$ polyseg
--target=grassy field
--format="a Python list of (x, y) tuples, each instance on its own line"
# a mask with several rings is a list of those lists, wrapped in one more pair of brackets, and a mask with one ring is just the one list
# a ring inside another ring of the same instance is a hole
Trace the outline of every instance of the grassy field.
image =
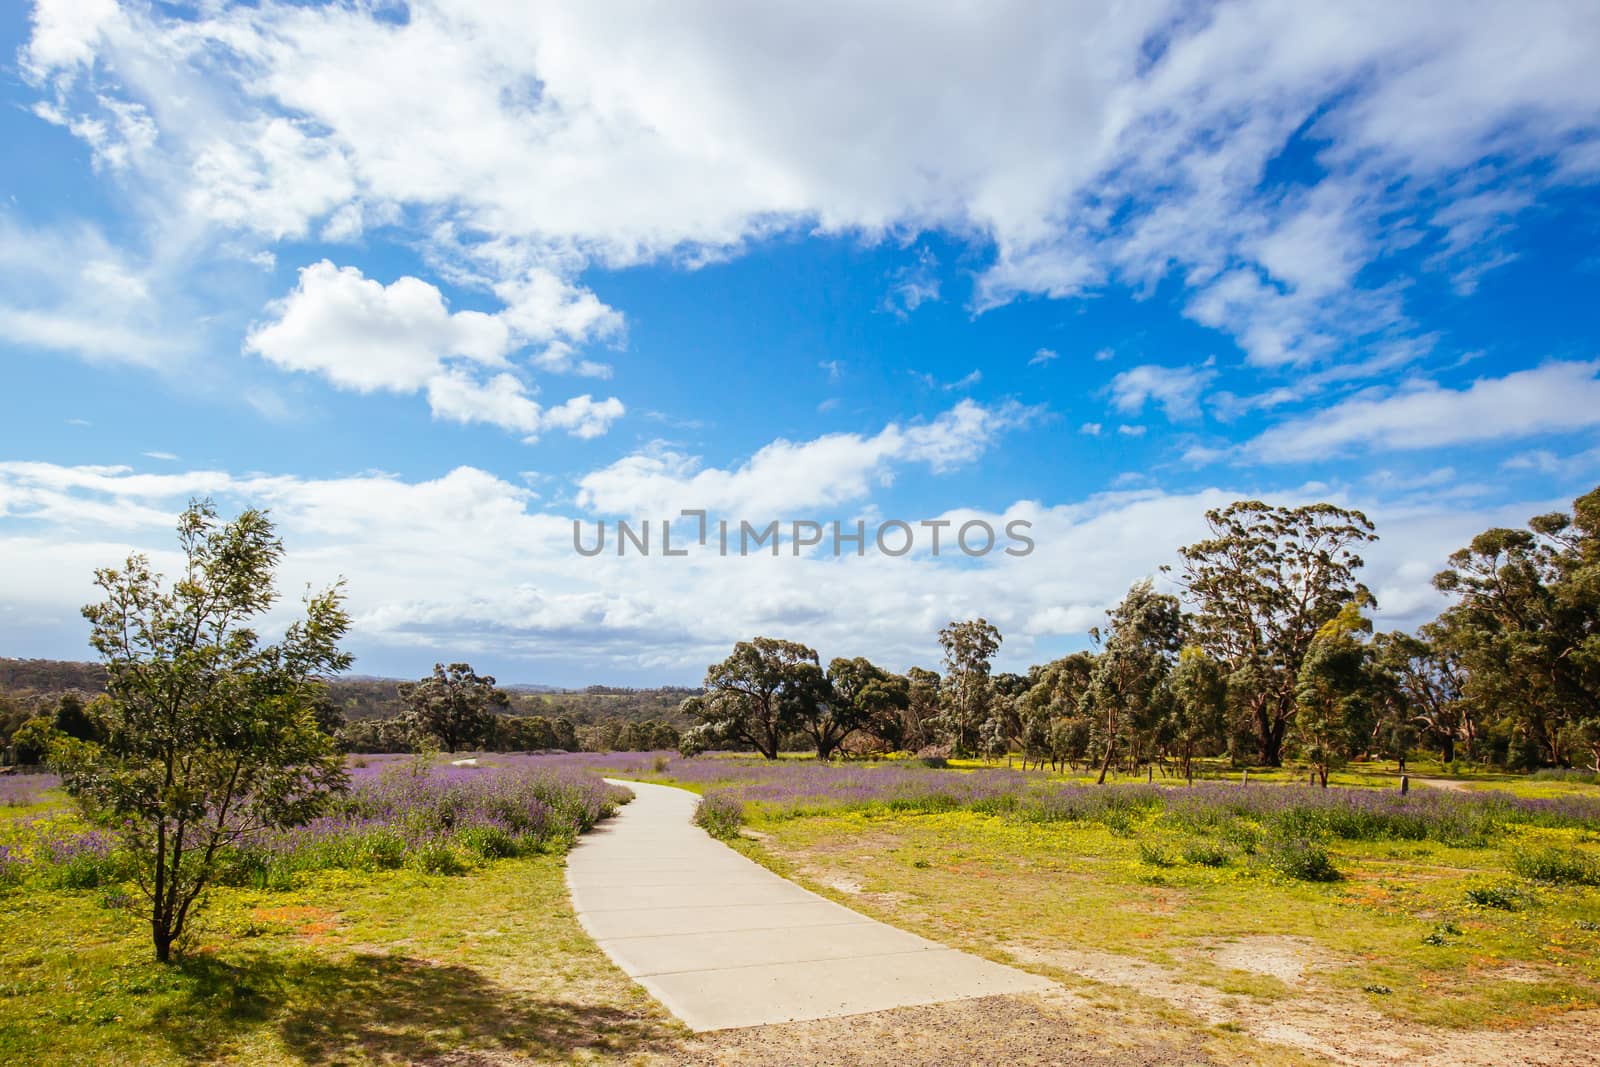
[[(451, 875), (406, 861), (392, 868), (358, 867), (340, 835), (386, 832), (348, 820), (292, 850), (270, 879), (216, 888), (177, 965), (155, 965), (128, 884), (100, 873), (75, 889), (71, 855), (0, 891), (0, 1062), (140, 1064), (203, 1062), (290, 1064), (625, 1062), (785, 1063), (826, 1057), (870, 1034), (903, 1062), (931, 1062), (951, 1048), (981, 1049), (1000, 1018), (1071, 1063), (1211, 1063), (1408, 1062), (1444, 1064), (1585, 1063), (1600, 1026), (1600, 820), (1592, 784), (1460, 776), (1464, 788), (1419, 789), (1400, 802), (1392, 766), (1347, 768), (1345, 791), (1302, 790), (1297, 770), (1161, 790), (1134, 781), (1096, 790), (1072, 775), (1023, 774), (998, 767), (843, 766), (646, 754), (507, 759), (516, 774), (577, 776), (608, 768), (623, 777), (675, 782), (715, 796), (732, 811), (732, 842), (757, 860), (863, 912), (942, 942), (1058, 978), (1062, 999), (953, 1006), (694, 1038), (612, 965), (576, 924), (562, 878), (564, 835), (505, 859), (467, 855)], [(0, 848), (79, 830), (58, 791), (11, 786), (0, 812)], [(464, 769), (448, 769), (416, 810), (431, 813)], [(394, 771), (362, 768), (375, 794), (395, 795)], [(995, 1063), (1030, 1055), (995, 1035)]]
[(147, 931), (133, 912), (106, 890), (11, 893), (0, 898), (0, 1034), (0, 1062), (39, 1064), (174, 1064), (200, 1061), (262, 1064), (422, 1062), (473, 1053), (514, 1053), (519, 1060), (565, 1062), (609, 1053), (625, 1058), (670, 1046), (684, 1035), (680, 1027), (603, 956), (578, 925), (568, 904), (560, 855), (501, 860), (460, 877), (408, 872), (314, 872), (290, 890), (224, 889), (214, 894), (186, 958), (170, 968), (151, 962)]
[[(267, 887), (225, 886), (213, 890), (177, 964), (153, 963), (148, 931), (129, 883), (111, 880), (79, 890), (62, 885), (66, 863), (38, 868), (25, 884), (0, 889), (0, 1064), (171, 1064), (201, 1062), (268, 1064), (391, 1064), (486, 1058), (520, 1062), (632, 1061), (680, 1045), (687, 1032), (610, 963), (582, 930), (570, 907), (563, 877), (565, 839), (558, 838), (527, 854), (501, 859), (468, 858), (455, 874), (437, 874), (410, 864), (391, 869), (291, 868)], [(0, 838), (65, 836), (77, 821), (58, 791), (49, 789), (0, 808)]]
[[(1052, 814), (1041, 800), (1008, 808), (1002, 796), (950, 786), (953, 803), (920, 785), (872, 792), (857, 770), (829, 803), (818, 771), (735, 762), (668, 765), (662, 774), (636, 764), (634, 773), (686, 785), (741, 808), (748, 827), (737, 845), (759, 861), (870, 915), (950, 944), (1074, 982), (1130, 993), (1176, 1009), (1183, 1024), (1200, 1032), (1228, 1027), (1324, 1053), (1353, 1038), (1461, 1053), (1453, 1062), (1515, 1062), (1535, 1033), (1546, 1046), (1594, 1041), (1600, 1023), (1600, 814), (1592, 784), (1463, 775), (1475, 791), (1417, 789), (1400, 805), (1394, 766), (1348, 768), (1340, 777), (1354, 792), (1341, 818), (1314, 819), (1321, 791), (1282, 788), (1305, 780), (1293, 769), (1252, 777), (1250, 789), (1213, 782), (1194, 791), (1174, 782), (1156, 803)], [(1075, 776), (1045, 774), (1012, 791), (1063, 786), (1073, 795)], [(1296, 866), (1296, 841), (1326, 856), (1327, 867)], [(1231, 810), (1224, 789), (1255, 798), (1251, 811)], [(960, 767), (928, 774), (958, 778), (996, 773)], [(1531, 803), (1500, 811), (1496, 797), (1521, 796)], [(1415, 779), (1439, 772), (1425, 764), (1410, 768)], [(1183, 800), (1198, 793), (1208, 806), (1191, 810)], [(1410, 822), (1392, 815), (1414, 809), (1425, 814)], [(1285, 848), (1292, 862), (1277, 862), (1273, 849)]]

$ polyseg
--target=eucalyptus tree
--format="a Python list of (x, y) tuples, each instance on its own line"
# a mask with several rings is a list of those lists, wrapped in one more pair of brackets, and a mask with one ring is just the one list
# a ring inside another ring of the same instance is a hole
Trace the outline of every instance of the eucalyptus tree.
[(303, 616), (290, 624), (279, 642), (264, 645), (254, 625), (277, 601), (273, 580), (284, 549), (265, 513), (252, 509), (222, 523), (212, 502), (192, 502), (177, 525), (183, 572), (168, 586), (143, 555), (131, 555), (121, 567), (96, 570), (95, 582), (106, 598), (82, 609), (91, 626), (90, 640), (107, 670), (106, 692), (93, 705), (94, 740), (65, 740), (57, 749), (65, 786), (91, 817), (119, 827), (125, 846), (135, 859), (136, 882), (148, 902), (151, 935), (157, 960), (168, 961), (227, 850), (266, 829), (299, 826), (317, 815), (347, 780), (339, 752), (316, 720), (325, 678), (347, 668), (352, 659), (338, 647), (349, 626), (339, 585), (305, 596)]
[(825, 686), (814, 716), (803, 720), (802, 728), (816, 742), (818, 759), (826, 759), (853, 731), (864, 731), (897, 747), (903, 728), (903, 715), (909, 703), (909, 687), (906, 679), (878, 667), (863, 657), (849, 658), (839, 657), (831, 660), (826, 673)]
[(454, 663), (449, 665), (435, 664), (432, 675), (417, 682), (403, 683), (398, 686), (399, 695), (407, 710), (404, 717), (416, 733), (434, 737), (447, 752), (454, 753), (464, 747), (486, 742), (496, 726), (496, 712), (509, 709), (509, 697), (496, 687), (495, 677), (477, 674), (468, 663)]
[(1370, 592), (1356, 578), (1364, 563), (1359, 551), (1362, 545), (1377, 540), (1374, 526), (1363, 513), (1325, 503), (1289, 508), (1252, 501), (1241, 501), (1205, 513), (1211, 537), (1180, 549), (1183, 565), (1182, 585), (1195, 610), (1191, 623), (1194, 643), (1225, 667), (1233, 690), (1246, 712), (1260, 763), (1273, 767), (1282, 763), (1283, 743), (1295, 715), (1300, 667), (1318, 630), (1348, 603), (1374, 605)]
[(1002, 638), (997, 628), (982, 618), (964, 621), (953, 621), (939, 631), (939, 641), (943, 650), (945, 671), (941, 686), (941, 714), (939, 722), (945, 736), (957, 754), (968, 755), (980, 750), (982, 727), (991, 717), (996, 695), (991, 672), (991, 663), (1001, 644)]
[(1301, 757), (1309, 762), (1323, 789), (1327, 787), (1330, 769), (1341, 765), (1353, 750), (1371, 735), (1371, 701), (1374, 689), (1368, 649), (1360, 636), (1370, 632), (1371, 625), (1354, 602), (1347, 603), (1336, 616), (1318, 629), (1303, 659), (1298, 676), (1296, 692), (1298, 711), (1293, 727)]
[(1098, 782), (1103, 785), (1119, 744), (1124, 744), (1136, 760), (1140, 757), (1140, 738), (1152, 729), (1163, 711), (1171, 662), (1182, 645), (1183, 617), (1177, 597), (1156, 592), (1148, 579), (1136, 582), (1119, 605), (1108, 612), (1108, 625), (1103, 635), (1098, 627), (1092, 633), (1103, 645), (1081, 705), (1092, 720), (1102, 753)]
[(1457, 600), (1439, 619), (1440, 640), (1460, 657), (1467, 670), (1465, 697), (1479, 709), (1504, 708), (1513, 714), (1513, 724), (1544, 762), (1565, 763), (1580, 754), (1600, 768), (1600, 487), (1575, 500), (1572, 513), (1552, 513), (1534, 517), (1525, 529), (1490, 529), (1450, 557), (1450, 566), (1435, 577), (1434, 586)]
[(1372, 645), (1377, 664), (1394, 682), (1386, 697), (1393, 707), (1383, 717), (1390, 721), (1403, 721), (1416, 728), (1438, 747), (1443, 763), (1454, 762), (1458, 743), (1464, 744), (1470, 753), (1477, 747), (1478, 723), (1464, 696), (1467, 674), (1459, 654), (1451, 648), (1448, 637), (1437, 624), (1427, 624), (1415, 635), (1397, 631), (1375, 634)]
[(1095, 659), (1091, 653), (1077, 652), (1031, 669), (1028, 678), (1029, 685), (1018, 701), (1021, 724), (1021, 746), (1026, 764), (1030, 760), (1042, 764), (1048, 760), (1054, 769), (1083, 757), (1087, 742), (1087, 720), (1082, 716), (1081, 702), (1093, 676)]
[(907, 703), (902, 716), (901, 747), (908, 751), (915, 752), (937, 742), (940, 709), (941, 678), (937, 672), (914, 665), (906, 671)]
[(1202, 745), (1220, 740), (1225, 731), (1227, 708), (1227, 679), (1220, 664), (1196, 645), (1185, 645), (1181, 650), (1168, 684), (1170, 694), (1161, 731), (1178, 759), (1181, 772), (1186, 779), (1193, 780), (1193, 761)]
[(684, 700), (682, 709), (704, 729), (695, 734), (694, 744), (727, 741), (749, 745), (769, 760), (776, 760), (784, 736), (801, 729), (822, 692), (822, 680), (816, 651), (800, 643), (758, 636), (749, 642), (738, 642), (729, 658), (709, 667), (704, 681), (705, 694)]

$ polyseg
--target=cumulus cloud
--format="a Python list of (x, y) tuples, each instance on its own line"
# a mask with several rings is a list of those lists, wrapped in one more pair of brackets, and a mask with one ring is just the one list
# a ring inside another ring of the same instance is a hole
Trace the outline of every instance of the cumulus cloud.
[[(1204, 535), (1203, 511), (1243, 496), (1293, 504), (1324, 497), (1325, 490), (1241, 486), (1175, 494), (1146, 489), (1101, 494), (1073, 503), (1016, 502), (1000, 513), (952, 506), (924, 519), (1030, 521), (1037, 548), (1030, 557), (947, 558), (720, 557), (701, 552), (679, 560), (574, 556), (570, 514), (544, 509), (533, 490), (469, 466), (415, 482), (378, 474), (318, 479), (199, 470), (152, 475), (124, 467), (76, 467), (37, 463), (0, 463), (0, 583), (8, 592), (0, 637), (19, 640), (18, 619), (67, 617), (92, 597), (91, 571), (139, 548), (172, 573), (172, 521), (190, 495), (213, 495), (227, 512), (248, 505), (270, 508), (289, 549), (279, 587), (286, 593), (344, 576), (356, 625), (351, 637), (361, 671), (420, 672), (439, 655), (461, 656), (510, 680), (580, 682), (608, 679), (692, 682), (735, 641), (759, 632), (801, 638), (830, 656), (865, 654), (895, 669), (937, 660), (936, 630), (952, 618), (984, 615), (1007, 635), (1003, 669), (1017, 669), (1082, 641), (1133, 581), (1174, 560), (1176, 547)], [(1446, 554), (1489, 525), (1514, 525), (1564, 502), (1539, 500), (1484, 511), (1336, 496), (1335, 501), (1367, 509), (1384, 538), (1368, 552), (1368, 580), (1379, 595), (1382, 627), (1413, 625), (1437, 611), (1441, 600), (1428, 584)], [(717, 610), (683, 611), (684, 604), (714, 604)]]
[(798, 442), (779, 439), (764, 446), (741, 465), (731, 468), (704, 467), (699, 459), (660, 445), (632, 454), (578, 479), (578, 502), (584, 508), (611, 514), (670, 516), (685, 508), (700, 508), (754, 520), (788, 516), (805, 509), (863, 500), (876, 488), (891, 481), (897, 468), (918, 463), (938, 473), (978, 459), (1001, 432), (1025, 423), (1035, 413), (1014, 403), (990, 408), (966, 399), (927, 423), (891, 424), (874, 434), (836, 433)]
[[(576, 295), (561, 285), (530, 284), (528, 300), (496, 315), (473, 310), (451, 311), (437, 287), (413, 277), (403, 277), (387, 285), (364, 276), (360, 270), (323, 260), (301, 270), (295, 290), (268, 307), (268, 318), (249, 333), (245, 349), (284, 369), (318, 374), (339, 387), (361, 392), (384, 391), (406, 394), (424, 391), (436, 417), (464, 423), (483, 422), (534, 437), (545, 427), (559, 428), (580, 437), (597, 436), (625, 411), (615, 397), (597, 402), (586, 394), (547, 410), (530, 396), (526, 384), (509, 369), (508, 356), (523, 343), (536, 338), (562, 345), (561, 336), (583, 338), (609, 320), (590, 293)], [(499, 369), (487, 378), (480, 376), (484, 368)], [(546, 355), (535, 360), (548, 367)]]
[[(979, 276), (978, 308), (1035, 292), (1064, 297), (1115, 281), (1146, 289), (1177, 274), (1192, 318), (1235, 336), (1253, 363), (1277, 368), (1331, 360), (1345, 345), (1411, 335), (1400, 292), (1364, 283), (1363, 269), (1396, 248), (1426, 241), (1433, 265), (1466, 289), (1498, 260), (1462, 253), (1556, 183), (1590, 180), (1600, 81), (1586, 43), (1600, 33), (1600, 10), (1584, 4), (1458, 4), (1445, 16), (1423, 5), (1296, 6), (1261, 0), (1193, 11), (1175, 0), (1113, 5), (906, 9), (894, 3), (724, 9), (694, 5), (640, 11), (623, 21), (592, 5), (413, 2), (400, 22), (363, 5), (208, 7), (181, 19), (144, 6), (40, 0), (21, 66), (59, 122), (180, 197), (201, 220), (275, 239), (317, 231), (346, 240), (376, 219), (435, 218), (424, 242), (462, 252), (495, 291), (535, 265), (568, 280), (585, 265), (726, 257), (775, 232), (795, 228), (884, 236), (939, 230), (995, 249)], [(892, 285), (891, 306), (902, 313), (939, 294), (924, 250)], [(1262, 180), (1280, 159), (1299, 152), (1315, 163), (1289, 182)], [(1519, 183), (1516, 195), (1479, 195), (1507, 180)]]
[(1122, 414), (1137, 415), (1143, 411), (1147, 402), (1158, 404), (1170, 420), (1193, 419), (1200, 414), (1200, 398), (1203, 390), (1216, 375), (1210, 364), (1199, 367), (1166, 367), (1155, 365), (1142, 365), (1116, 375), (1108, 387), (1114, 408)]

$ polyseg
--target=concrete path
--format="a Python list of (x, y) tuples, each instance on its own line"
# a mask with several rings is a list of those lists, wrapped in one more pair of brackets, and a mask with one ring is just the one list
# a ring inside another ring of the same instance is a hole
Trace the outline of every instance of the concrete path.
[(956, 951), (865, 917), (787, 881), (721, 844), (690, 822), (699, 797), (682, 789), (620, 780), (637, 798), (579, 841), (568, 857), (567, 880), (579, 919), (605, 952), (691, 1029), (702, 1031), (865, 1013), (896, 1007), (1051, 988), (1050, 980)]

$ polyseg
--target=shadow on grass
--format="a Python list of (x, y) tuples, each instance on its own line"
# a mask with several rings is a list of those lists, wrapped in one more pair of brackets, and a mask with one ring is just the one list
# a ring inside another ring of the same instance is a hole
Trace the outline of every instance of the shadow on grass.
[(175, 1051), (190, 1061), (216, 1058), (241, 1035), (264, 1026), (274, 1026), (290, 1055), (307, 1064), (363, 1062), (422, 1063), (448, 1059), (453, 1065), (518, 1053), (536, 1058), (566, 1058), (578, 1050), (625, 1055), (665, 1049), (679, 1038), (674, 1028), (659, 1018), (642, 1017), (614, 1007), (541, 998), (500, 986), (469, 967), (433, 963), (402, 956), (360, 955), (336, 962), (258, 957), (226, 962), (207, 957), (190, 958), (177, 965), (187, 978), (188, 996), (159, 1014), (154, 1023)]

